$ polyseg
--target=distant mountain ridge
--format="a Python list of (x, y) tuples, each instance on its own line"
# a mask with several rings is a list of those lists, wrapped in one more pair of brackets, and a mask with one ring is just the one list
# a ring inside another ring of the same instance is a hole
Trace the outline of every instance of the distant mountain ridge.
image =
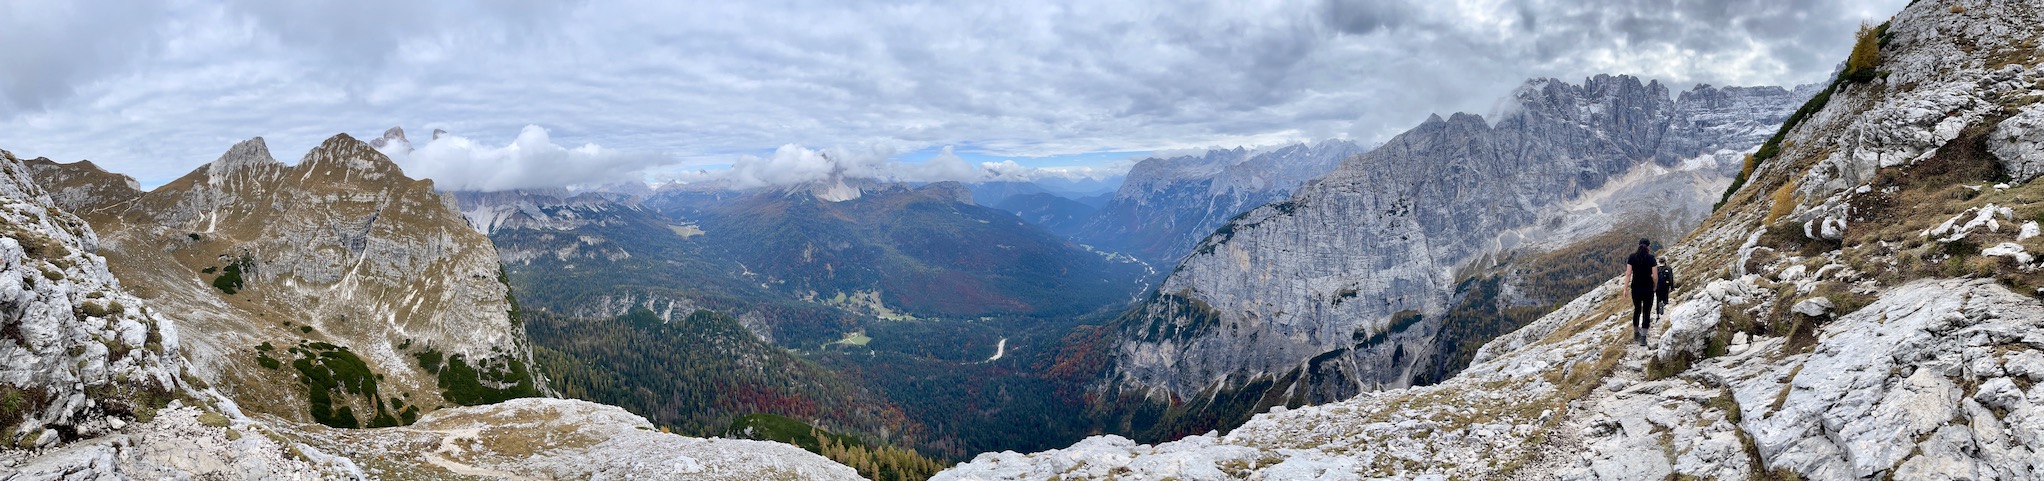
[(1350, 141), (1328, 140), (1312, 144), (1296, 144), (1266, 150), (1214, 149), (1199, 155), (1147, 158), (1134, 165), (1115, 194), (1084, 227), (1074, 229), (1077, 239), (1101, 249), (1126, 254), (1160, 267), (1172, 265), (1189, 252), (1196, 243), (1235, 216), (1257, 206), (1287, 198), (1297, 187), (1330, 171), (1345, 160), (1366, 150)]
[(1700, 221), (1735, 170), (1740, 152), (1754, 148), (1801, 101), (1796, 92), (1776, 87), (1730, 89), (1702, 86), (1676, 100), (1658, 82), (1599, 75), (1579, 86), (1549, 79), (1533, 80), (1513, 92), (1509, 111), (1496, 120), (1463, 113), (1429, 120), (1301, 188), (1289, 199), (1259, 207), (1227, 223), (1200, 243), (1149, 299), (1122, 320), (1106, 390), (1155, 399), (1207, 399), (1218, 393), (1250, 400), (1248, 404), (1218, 409), (1237, 413), (1259, 405), (1327, 402), (1365, 391), (1411, 385), (1440, 348), (1435, 339), (1465, 269), (1487, 268), (1484, 257), (1530, 246), (1557, 247), (1636, 222), (1678, 233)]

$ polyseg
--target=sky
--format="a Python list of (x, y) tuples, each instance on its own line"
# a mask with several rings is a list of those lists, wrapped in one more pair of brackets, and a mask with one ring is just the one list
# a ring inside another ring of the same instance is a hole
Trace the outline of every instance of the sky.
[(903, 2), (899, 1), (546, 1), (0, 0), (0, 146), (20, 156), (92, 161), (150, 185), (162, 184), (216, 158), (235, 142), (260, 135), (287, 164), (337, 132), (370, 140), (394, 125), (407, 129), (413, 150), (391, 153), (408, 174), (433, 178), (442, 189), (509, 189), (675, 178), (764, 185), (841, 172), (906, 180), (981, 180), (1114, 175), (1149, 153), (1337, 139), (1376, 144), (1437, 113), (1483, 112), (1528, 78), (1551, 77), (1573, 82), (1601, 73), (1634, 75), (1674, 85), (1797, 85), (1822, 81), (1844, 57), (1858, 24), (1886, 20), (1907, 0), (1494, 0), (1189, 2), (1167, 0)]

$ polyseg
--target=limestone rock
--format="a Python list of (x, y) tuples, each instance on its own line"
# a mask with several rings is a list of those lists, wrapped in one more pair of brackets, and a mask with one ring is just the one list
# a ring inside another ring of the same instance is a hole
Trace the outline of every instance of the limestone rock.
[(1120, 187), (1096, 217), (1079, 230), (1079, 240), (1104, 250), (1125, 253), (1157, 266), (1173, 266), (1204, 237), (1239, 214), (1267, 203), (1283, 200), (1307, 182), (1333, 170), (1344, 161), (1367, 150), (1350, 141), (1329, 140), (1314, 144), (1297, 144), (1268, 150), (1214, 149), (1199, 155), (1147, 158), (1132, 167)]
[[(0, 315), (0, 386), (13, 393), (15, 419), (3, 420), (16, 425), (0, 427), (0, 450), (21, 445), (21, 441), (34, 435), (33, 446), (46, 448), (103, 428), (109, 418), (132, 417), (135, 410), (152, 409), (178, 387), (182, 351), (177, 323), (127, 292), (108, 270), (107, 261), (96, 253), (101, 241), (85, 221), (56, 206), (56, 201), (30, 179), (31, 169), (5, 150), (0, 153), (0, 234)], [(89, 400), (86, 393), (105, 393)]]
[(2015, 115), (1998, 123), (1988, 138), (1989, 151), (1994, 154), (2006, 173), (2018, 184), (2044, 174), (2044, 105), (2033, 104), (2023, 108)]
[(1821, 297), (1814, 297), (1797, 302), (1791, 308), (1791, 312), (1812, 317), (1823, 317), (1831, 313), (1835, 306), (1829, 299)]
[(1187, 398), (1255, 380), (1317, 370), (1316, 380), (1272, 389), (1304, 391), (1307, 402), (1335, 401), (1365, 390), (1408, 385), (1436, 353), (1433, 338), (1454, 291), (1456, 269), (1505, 250), (1554, 248), (1640, 220), (1677, 233), (1700, 221), (1740, 163), (1741, 152), (1759, 144), (1811, 89), (1699, 87), (1673, 100), (1661, 84), (1623, 76), (1597, 76), (1577, 85), (1550, 79), (1533, 80), (1512, 93), (1503, 112), (1492, 119), (1466, 114), (1433, 118), (1298, 190), (1290, 199), (1251, 210), (1200, 243), (1136, 315), (1115, 348), (1114, 386), (1127, 390)]
[[(289, 370), (262, 369), (256, 361), (256, 347), (265, 343), (284, 349), (302, 342), (323, 342), (351, 349), (379, 376), (384, 397), (409, 393), (412, 399), (439, 400), (441, 392), (435, 375), (421, 367), (415, 356), (429, 349), (483, 371), (512, 372), (531, 366), (528, 342), (511, 317), (509, 289), (500, 279), (496, 253), (488, 239), (468, 226), (427, 181), (407, 178), (398, 166), (369, 145), (344, 134), (327, 139), (292, 166), (274, 160), (260, 137), (236, 144), (216, 160), (151, 191), (125, 199), (119, 196), (81, 197), (75, 207), (103, 238), (100, 252), (123, 286), (144, 293), (149, 306), (205, 335), (191, 337), (187, 352), (193, 374), (251, 410), (307, 421), (309, 400), (301, 389), (276, 390), (276, 385), (296, 386)], [(86, 181), (104, 183), (105, 174), (80, 170), (90, 164), (50, 164), (33, 170), (36, 180), (70, 192)], [(216, 287), (231, 267), (241, 280), (232, 291)], [(354, 412), (377, 412), (367, 395), (352, 401)], [(545, 385), (527, 374), (536, 391)], [(417, 406), (429, 412), (439, 401)]]

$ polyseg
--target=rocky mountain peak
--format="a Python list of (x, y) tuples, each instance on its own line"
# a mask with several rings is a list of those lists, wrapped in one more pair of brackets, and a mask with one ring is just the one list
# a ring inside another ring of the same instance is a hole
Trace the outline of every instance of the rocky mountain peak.
[[(373, 181), (388, 176), (406, 180), (399, 166), (370, 143), (360, 141), (345, 133), (341, 133), (327, 139), (306, 154), (300, 162), (299, 170), (311, 169), (309, 175), (332, 176), (338, 175), (344, 179), (358, 178)], [(400, 130), (398, 137), (403, 138)]]
[[(529, 355), (489, 240), (469, 226), (428, 181), (408, 179), (396, 165), (368, 144), (344, 134), (327, 139), (292, 166), (273, 161), (259, 138), (239, 144), (216, 162), (126, 202), (111, 196), (83, 196), (77, 208), (106, 239), (104, 253), (123, 284), (145, 291), (152, 305), (210, 334), (193, 342), (192, 371), (248, 410), (337, 425), (383, 423), (496, 396), (532, 395), (545, 388), (529, 371)], [(276, 392), (275, 386), (300, 386), (289, 370), (262, 368), (252, 349), (265, 343), (307, 351), (350, 352), (379, 377), (380, 390), (340, 393)], [(453, 387), (433, 370), (456, 357), (481, 380), (483, 398)], [(60, 186), (90, 169), (59, 166), (37, 170), (40, 179)], [(329, 417), (344, 405), (363, 417)], [(409, 396), (404, 406), (377, 401)]]
[(1349, 141), (1327, 140), (1314, 144), (1295, 144), (1254, 150), (1242, 147), (1209, 150), (1201, 154), (1147, 158), (1134, 165), (1115, 194), (1081, 230), (1081, 241), (1111, 251), (1131, 255), (1158, 266), (1173, 264), (1204, 236), (1237, 215), (1253, 207), (1284, 198), (1301, 185), (1332, 170), (1342, 162), (1364, 151), (1363, 147)]
[(65, 210), (78, 211), (91, 206), (113, 204), (140, 196), (142, 192), (134, 179), (126, 175), (108, 172), (89, 161), (83, 160), (69, 164), (60, 164), (44, 157), (21, 162), (49, 194), (57, 206)]
[(207, 171), (216, 178), (228, 176), (238, 172), (246, 171), (254, 168), (283, 166), (269, 152), (265, 140), (261, 137), (256, 137), (236, 143), (217, 159), (206, 166)]
[[(368, 142), (371, 147), (381, 151), (391, 147), (398, 147), (405, 151), (411, 150), (411, 144), (401, 127), (395, 126), (385, 131), (378, 139), (373, 139)], [(436, 130), (435, 138), (437, 138), (440, 131)]]
[[(1737, 162), (1716, 159), (1723, 149), (1752, 149), (1759, 139), (1725, 134), (1709, 126), (1777, 123), (1799, 103), (1782, 89), (1767, 89), (1750, 111), (1677, 104), (1663, 85), (1629, 76), (1599, 75), (1579, 85), (1539, 78), (1514, 91), (1495, 120), (1468, 113), (1437, 115), (1299, 189), (1291, 198), (1248, 211), (1203, 240), (1160, 286), (1157, 297), (1134, 310), (1117, 352), (1115, 384), (1179, 398), (1202, 398), (1259, 379), (1292, 379), (1270, 388), (1314, 402), (1338, 399), (1366, 390), (1405, 385), (1422, 376), (1411, 367), (1431, 363), (1436, 322), (1451, 307), (1459, 271), (1488, 256), (1516, 249), (1554, 248), (1626, 225), (1682, 232), (1701, 220)], [(1705, 159), (1678, 170), (1655, 165), (1663, 153), (1672, 159)], [(1727, 139), (1746, 139), (1752, 143), (1737, 147)]]

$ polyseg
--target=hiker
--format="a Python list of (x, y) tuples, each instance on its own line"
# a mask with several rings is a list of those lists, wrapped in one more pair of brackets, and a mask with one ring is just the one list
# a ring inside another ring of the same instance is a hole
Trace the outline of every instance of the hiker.
[(1656, 316), (1666, 319), (1669, 301), (1675, 282), (1671, 265), (1664, 263), (1660, 263), (1655, 272), (1657, 279), (1655, 292), (1656, 300)]
[(1637, 250), (1626, 261), (1627, 266), (1626, 275), (1634, 310), (1633, 315), (1634, 339), (1639, 344), (1645, 346), (1647, 332), (1650, 328), (1656, 286), (1658, 280), (1657, 261), (1650, 251), (1651, 240), (1642, 237), (1638, 244)]

